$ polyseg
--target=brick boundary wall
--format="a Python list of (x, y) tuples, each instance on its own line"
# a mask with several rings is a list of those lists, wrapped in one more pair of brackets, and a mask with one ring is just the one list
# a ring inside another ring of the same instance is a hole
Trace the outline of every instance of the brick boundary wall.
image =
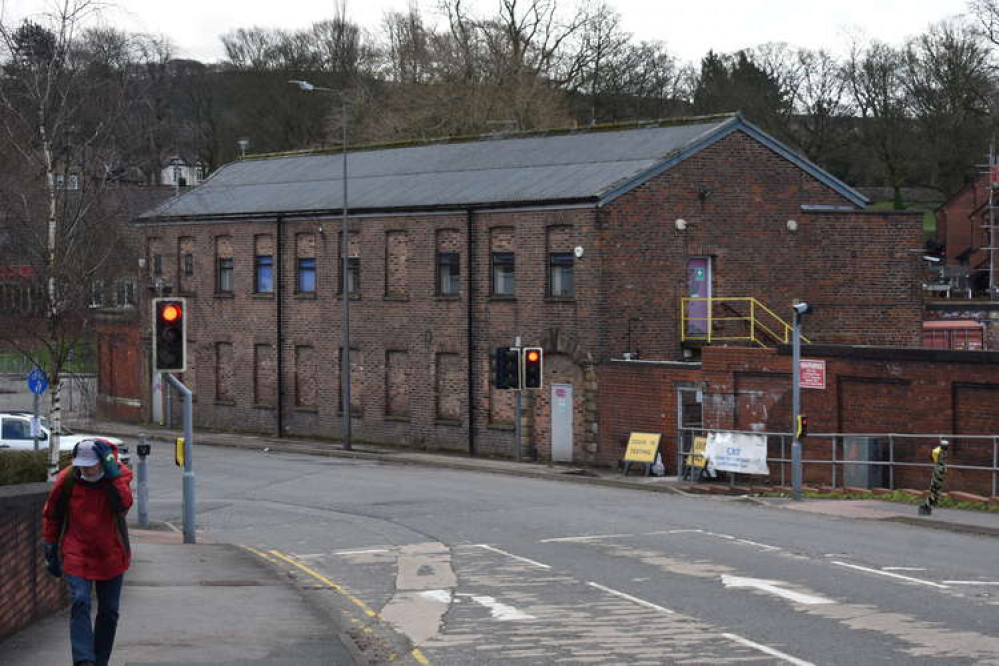
[(52, 577), (46, 572), (41, 552), (42, 534), (42, 510), (50, 488), (46, 482), (0, 487), (0, 568), (3, 572), (0, 583), (0, 642), (27, 626), (65, 607), (68, 600), (63, 582)]

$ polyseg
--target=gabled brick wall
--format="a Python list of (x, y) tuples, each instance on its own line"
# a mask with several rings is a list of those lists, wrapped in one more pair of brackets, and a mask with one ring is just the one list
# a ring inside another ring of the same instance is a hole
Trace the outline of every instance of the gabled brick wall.
[[(818, 300), (813, 336), (824, 341), (907, 344), (918, 340), (920, 296), (914, 285), (918, 259), (908, 249), (919, 246), (920, 220), (912, 215), (801, 212), (802, 205), (848, 206), (851, 202), (743, 133), (735, 133), (606, 205), (352, 217), (350, 253), (360, 259), (360, 292), (351, 302), (353, 430), (356, 439), (506, 456), (513, 454), (513, 395), (490, 388), (490, 350), (514, 342), (545, 347), (545, 388), (524, 397), (525, 452), (549, 458), (552, 384), (572, 384), (574, 461), (590, 463), (615, 461), (598, 446), (610, 416), (602, 406), (618, 386), (601, 364), (634, 350), (647, 360), (682, 360), (677, 319), (688, 257), (710, 254), (715, 262), (716, 295), (753, 296), (784, 314), (795, 297)], [(340, 431), (340, 375), (339, 218), (286, 219), (182, 222), (145, 227), (146, 236), (159, 239), (166, 281), (176, 284), (181, 248), (194, 248), (194, 275), (183, 276), (184, 294), (190, 299), (190, 371), (183, 380), (196, 391), (195, 421), (201, 427), (337, 436)], [(269, 236), (280, 249), (274, 263), (281, 293), (254, 294), (253, 258), (256, 237)], [(583, 255), (574, 259), (574, 298), (557, 298), (548, 293), (548, 252), (568, 253), (578, 247)], [(516, 290), (514, 298), (491, 295), (491, 252), (515, 252)], [(307, 251), (317, 259), (317, 288), (314, 294), (295, 293), (295, 260), (303, 237), (314, 238)], [(436, 251), (460, 253), (459, 294), (438, 296)], [(216, 294), (216, 248), (235, 261), (233, 293)], [(304, 348), (316, 369), (309, 380), (295, 378), (297, 350)], [(295, 395), (296, 386), (308, 386), (308, 405)], [(675, 229), (677, 217), (689, 221), (685, 232)], [(798, 222), (797, 232), (787, 230), (789, 218)], [(278, 314), (284, 336), (278, 348)], [(265, 405), (254, 398), (273, 395)]]

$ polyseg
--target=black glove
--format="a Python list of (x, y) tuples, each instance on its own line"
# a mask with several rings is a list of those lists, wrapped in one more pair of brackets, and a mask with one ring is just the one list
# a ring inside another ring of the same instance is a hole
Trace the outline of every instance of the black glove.
[(94, 451), (98, 456), (102, 463), (105, 476), (110, 479), (113, 479), (121, 476), (121, 471), (110, 446), (104, 442), (99, 440), (94, 440)]
[(58, 578), (62, 576), (62, 571), (58, 551), (58, 546), (56, 543), (46, 542), (43, 545), (43, 550), (47, 571), (53, 576)]

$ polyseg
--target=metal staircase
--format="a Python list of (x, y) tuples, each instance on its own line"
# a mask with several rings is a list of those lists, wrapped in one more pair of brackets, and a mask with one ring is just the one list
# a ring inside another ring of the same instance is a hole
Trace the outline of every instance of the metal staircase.
[[(742, 343), (764, 347), (771, 347), (781, 344), (790, 344), (793, 326), (753, 297), (731, 298), (681, 298), (680, 326), (681, 330), (681, 342), (689, 344)], [(809, 343), (808, 339), (802, 336), (802, 342)]]

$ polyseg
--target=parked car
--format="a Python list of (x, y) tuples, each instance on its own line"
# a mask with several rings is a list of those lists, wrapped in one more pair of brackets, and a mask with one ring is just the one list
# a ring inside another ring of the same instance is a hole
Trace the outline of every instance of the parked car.
[[(32, 415), (29, 411), (0, 412), (0, 451), (7, 450), (34, 450), (34, 441), (31, 436), (31, 419)], [(120, 439), (109, 436), (97, 434), (84, 434), (74, 433), (63, 425), (60, 430), (60, 450), (64, 452), (71, 452), (77, 443), (86, 439), (100, 438), (114, 444), (118, 449), (120, 462), (130, 466), (130, 456), (128, 446)], [(50, 424), (47, 418), (42, 417), (40, 426), (39, 449), (47, 449), (51, 431)]]

